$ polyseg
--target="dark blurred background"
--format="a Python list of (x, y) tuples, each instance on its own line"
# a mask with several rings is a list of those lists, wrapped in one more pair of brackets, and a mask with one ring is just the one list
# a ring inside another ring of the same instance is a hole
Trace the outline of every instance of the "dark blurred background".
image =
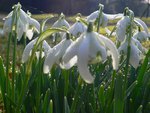
[(15, 3), (19, 2), (21, 3), (23, 7), (22, 7), (25, 11), (28, 10), (32, 13), (38, 13), (36, 14), (43, 13), (59, 13), (64, 12), (64, 14), (69, 15), (73, 15), (79, 12), (83, 14), (83, 15), (87, 15), (94, 11), (98, 9), (98, 4), (101, 3), (105, 5), (104, 12), (109, 13), (116, 13), (123, 12), (124, 7), (128, 7), (134, 11), (136, 16), (142, 16), (142, 15), (146, 16), (150, 16), (150, 0), (0, 0), (0, 13), (6, 13), (10, 12), (12, 7)]

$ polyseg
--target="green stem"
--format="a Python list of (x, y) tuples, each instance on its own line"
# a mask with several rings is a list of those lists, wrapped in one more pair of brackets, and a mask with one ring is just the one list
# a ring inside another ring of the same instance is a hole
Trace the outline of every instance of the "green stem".
[[(127, 59), (125, 71), (125, 76), (124, 87), (123, 92), (124, 90), (124, 98), (126, 95), (127, 85), (128, 85), (127, 81), (129, 68), (129, 64), (130, 56), (131, 48), (130, 43), (131, 45), (132, 31), (132, 19), (134, 19), (130, 17), (130, 22), (129, 31), (128, 38), (127, 42), (128, 40), (127, 53)], [(125, 112), (127, 112), (127, 100), (125, 100)]]
[(97, 27), (97, 31), (99, 34), (100, 26), (100, 20), (102, 16), (102, 6), (100, 4), (99, 9), (99, 14), (97, 20), (98, 22)]
[[(9, 33), (8, 41), (7, 50), (6, 63), (6, 86), (5, 95), (6, 93), (9, 97), (9, 91), (8, 89), (9, 85), (8, 87), (9, 81), (9, 65), (10, 59), (9, 61), (10, 49), (10, 44), (12, 37), (12, 32)], [(7, 112), (9, 113), (10, 111), (9, 102), (7, 101), (7, 97), (6, 100), (6, 107), (5, 105), (6, 109), (5, 107), (6, 111)]]
[(6, 63), (6, 92), (8, 92), (8, 86), (9, 72), (9, 58), (10, 48), (10, 44), (12, 36), (12, 35), (11, 31), (9, 34), (8, 41), (7, 50)]
[(12, 99), (15, 103), (15, 78), (16, 64), (16, 53), (17, 39), (17, 33), (15, 33), (14, 42), (14, 46), (13, 50), (14, 48), (13, 53), (13, 58), (12, 71)]
[[(25, 32), (23, 36), (24, 42), (24, 49), (26, 46), (26, 34)], [(24, 74), (25, 76), (26, 67), (26, 63), (23, 64), (24, 70)]]
[(69, 71), (67, 70), (63, 70), (64, 72), (65, 85), (64, 92), (64, 96), (68, 97), (67, 96), (69, 83)]
[(39, 64), (38, 68), (39, 66), (38, 72), (39, 70), (38, 74), (39, 73), (37, 87), (37, 102), (36, 100), (37, 113), (41, 111), (39, 109), (40, 105), (40, 101), (41, 91), (41, 87), (42, 73), (42, 69), (41, 71), (42, 67), (42, 44), (44, 43), (41, 43), (40, 46), (40, 53), (39, 60)]
[(75, 113), (76, 108), (78, 101), (79, 94), (82, 87), (82, 80), (80, 78), (77, 89), (76, 90), (76, 91), (73, 102), (71, 108), (70, 113)]

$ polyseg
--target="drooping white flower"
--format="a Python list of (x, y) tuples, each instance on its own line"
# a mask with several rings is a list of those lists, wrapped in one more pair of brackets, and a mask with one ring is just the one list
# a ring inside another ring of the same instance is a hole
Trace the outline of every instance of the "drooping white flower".
[(147, 25), (141, 20), (137, 18), (134, 18), (134, 13), (130, 10), (127, 8), (126, 7), (124, 14), (124, 15), (121, 20), (118, 21), (116, 27), (116, 32), (117, 40), (121, 42), (123, 42), (125, 40), (126, 34), (127, 32), (131, 32), (127, 29), (131, 26), (130, 25), (134, 27), (136, 24), (144, 29), (145, 33), (147, 33), (148, 36), (149, 34), (149, 33)]
[(79, 35), (86, 31), (87, 27), (82, 23), (78, 20), (68, 29), (71, 34), (76, 37), (77, 37), (81, 36)]
[(70, 27), (69, 23), (65, 20), (65, 17), (63, 13), (62, 12), (59, 18), (52, 26), (52, 27), (56, 27), (59, 28), (65, 26), (63, 27), (69, 28)]
[[(52, 27), (61, 28), (65, 27), (65, 28), (69, 29), (70, 25), (69, 24), (65, 19), (65, 15), (62, 13), (61, 13), (59, 18), (52, 26)], [(58, 39), (59, 38), (64, 39), (62, 38), (65, 33), (60, 32), (58, 33), (54, 33), (53, 36), (53, 42), (57, 41), (56, 40), (56, 37)]]
[[(66, 52), (63, 57), (62, 60), (64, 63), (67, 63), (74, 58), (77, 57), (77, 66), (80, 74), (83, 79), (88, 83), (92, 83), (94, 81), (94, 77), (91, 74), (88, 68), (88, 64), (91, 63), (95, 62), (104, 61), (107, 59), (107, 52), (108, 50), (111, 54), (113, 61), (113, 68), (116, 69), (118, 68), (119, 59), (118, 58), (119, 55), (116, 47), (112, 41), (105, 37), (97, 33), (90, 30), (88, 29), (93, 26), (91, 24), (90, 22), (87, 32), (82, 34), (76, 41), (72, 43), (66, 51)], [(96, 57), (101, 57), (100, 60)], [(97, 61), (94, 60), (96, 59)]]
[(116, 27), (117, 27), (116, 32), (117, 40), (121, 42), (124, 41), (126, 34), (127, 27), (129, 26), (130, 22), (130, 18), (128, 16), (124, 16), (121, 20), (118, 21)]
[(148, 34), (144, 31), (138, 31), (140, 32), (136, 32), (133, 37), (134, 38), (140, 41), (140, 42), (145, 41), (148, 39)]
[[(25, 63), (29, 58), (31, 56), (32, 50), (38, 38), (37, 38), (33, 40), (27, 44), (23, 52), (22, 59), (22, 63)], [(49, 50), (51, 50), (51, 48), (48, 43), (44, 40), (42, 46), (43, 51), (42, 52), (42, 56), (41, 57), (47, 56)], [(36, 53), (38, 59), (39, 57), (39, 53), (41, 52), (38, 51)]]
[[(105, 27), (107, 26), (109, 20), (112, 20), (120, 18), (124, 15), (119, 13), (120, 14), (107, 14), (103, 12), (102, 11), (102, 15), (100, 17), (99, 23), (100, 21), (100, 26)], [(99, 13), (99, 10), (96, 11), (92, 13), (87, 17), (87, 21), (89, 22), (93, 21), (93, 22), (97, 19), (98, 19), (100, 11)]]
[[(136, 69), (139, 65), (141, 59), (141, 55), (142, 53), (139, 49), (139, 48), (142, 49), (141, 47), (138, 48), (139, 45), (135, 45), (138, 44), (134, 42), (136, 42), (134, 38), (133, 41), (131, 38), (130, 48), (131, 48), (130, 52), (129, 63)], [(118, 48), (118, 50), (120, 53), (121, 54), (127, 55), (127, 53), (128, 41), (127, 40), (123, 42), (122, 42), (121, 46)]]
[[(33, 30), (29, 28), (31, 27), (29, 26), (34, 26), (39, 33), (40, 27), (40, 25), (38, 21), (32, 18), (21, 9), (21, 5), (19, 4), (15, 5), (15, 7), (19, 10), (14, 10), (8, 14), (8, 16), (4, 18), (5, 22), (4, 23), (3, 29), (5, 34), (6, 34), (10, 33), (14, 25), (15, 22), (17, 25), (16, 31), (17, 33), (17, 39), (20, 40), (23, 34), (23, 33), (27, 33), (26, 34), (29, 39), (31, 39), (33, 35)], [(16, 16), (19, 15), (19, 17)], [(13, 22), (14, 19), (14, 24)], [(17, 20), (17, 24), (16, 22)]]
[[(75, 61), (76, 62), (72, 61), (70, 62), (66, 65), (61, 64), (61, 60), (66, 50), (70, 45), (73, 41), (69, 38), (64, 38), (66, 39), (64, 39), (50, 50), (44, 62), (44, 66), (43, 69), (44, 73), (49, 73), (52, 67), (55, 63), (60, 65), (62, 69), (63, 68), (69, 68), (73, 66), (71, 65), (75, 65), (73, 64), (77, 62)], [(67, 36), (68, 37), (68, 33)]]

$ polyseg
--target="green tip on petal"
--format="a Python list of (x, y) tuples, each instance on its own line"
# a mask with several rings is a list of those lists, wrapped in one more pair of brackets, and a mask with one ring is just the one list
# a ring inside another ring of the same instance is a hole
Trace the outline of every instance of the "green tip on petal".
[(81, 17), (83, 15), (81, 13), (77, 13), (76, 15), (77, 17)]
[(93, 30), (93, 26), (92, 22), (89, 22), (88, 29), (87, 27), (87, 32), (92, 32)]
[(131, 19), (134, 19), (134, 12), (131, 10), (129, 10), (129, 15)]
[(129, 8), (127, 6), (124, 10), (124, 16), (127, 16), (129, 11)]
[(138, 26), (138, 31), (141, 32), (141, 28), (142, 27)]
[(103, 4), (99, 4), (99, 9), (103, 9), (102, 10), (104, 9), (104, 5)]
[(62, 13), (61, 12), (59, 19), (64, 19), (65, 17), (66, 16)]
[(28, 9), (27, 12), (27, 13), (30, 18), (32, 14), (31, 13)]
[(68, 41), (71, 37), (70, 33), (66, 33), (66, 38)]

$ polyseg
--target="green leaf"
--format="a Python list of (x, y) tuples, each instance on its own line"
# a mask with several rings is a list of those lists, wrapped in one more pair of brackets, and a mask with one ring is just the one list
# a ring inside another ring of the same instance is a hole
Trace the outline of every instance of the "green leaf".
[(54, 87), (53, 92), (54, 99), (55, 109), (56, 113), (60, 113), (60, 107), (58, 95), (58, 90), (56, 84), (56, 80), (54, 80), (54, 84), (53, 89)]
[(6, 89), (5, 85), (6, 79), (5, 73), (6, 75), (5, 71), (2, 58), (1, 57), (0, 55), (0, 82), (1, 92), (4, 100), (5, 96)]
[(100, 105), (101, 111), (102, 113), (103, 111), (103, 109), (105, 105), (105, 100), (104, 87), (105, 86), (101, 85), (99, 91), (98, 97)]
[(127, 98), (131, 93), (137, 84), (137, 81), (136, 81), (132, 83), (128, 88), (126, 92), (125, 99), (127, 99)]
[(140, 105), (136, 112), (137, 113), (142, 113), (143, 106), (141, 105)]
[(65, 113), (70, 113), (70, 109), (68, 104), (67, 97), (64, 97), (64, 105)]
[(42, 21), (41, 28), (42, 33), (44, 30), (45, 25), (48, 20), (54, 17), (55, 16), (51, 15), (49, 17)]
[(54, 101), (50, 100), (50, 113), (53, 113), (53, 102)]
[(115, 86), (114, 99), (114, 113), (123, 113), (124, 103), (123, 94), (124, 96), (123, 91), (123, 86), (122, 88), (123, 84), (122, 76), (121, 75), (117, 75), (116, 78)]
[(50, 89), (49, 88), (46, 92), (44, 99), (43, 106), (42, 105), (43, 109), (43, 111), (42, 109), (43, 113), (47, 113), (47, 108), (49, 104), (49, 99), (48, 101), (50, 93)]
[(141, 86), (142, 84), (143, 78), (147, 68), (149, 61), (148, 63), (148, 59), (150, 56), (150, 49), (147, 53), (143, 63), (138, 74), (137, 80), (138, 82), (137, 87)]

